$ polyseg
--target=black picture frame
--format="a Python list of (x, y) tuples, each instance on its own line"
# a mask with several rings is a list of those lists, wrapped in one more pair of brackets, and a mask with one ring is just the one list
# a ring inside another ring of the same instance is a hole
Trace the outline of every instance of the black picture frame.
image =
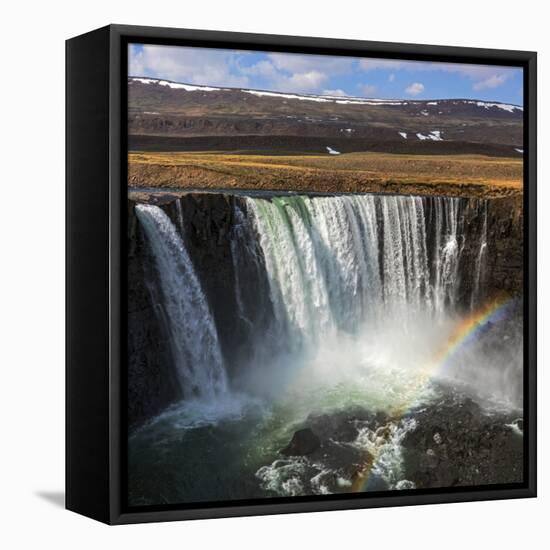
[[(536, 493), (536, 180), (537, 154), (537, 55), (533, 52), (407, 44), (116, 25), (110, 25), (66, 41), (66, 508), (109, 524), (117, 524), (270, 514), (534, 497)], [(134, 43), (145, 43), (354, 56), (360, 56), (516, 66), (523, 68), (525, 105), (524, 114), (524, 338), (524, 482), (519, 484), (467, 487), (314, 497), (273, 498), (269, 500), (130, 508), (126, 505), (126, 425), (125, 421), (126, 285), (127, 77), (127, 45)]]

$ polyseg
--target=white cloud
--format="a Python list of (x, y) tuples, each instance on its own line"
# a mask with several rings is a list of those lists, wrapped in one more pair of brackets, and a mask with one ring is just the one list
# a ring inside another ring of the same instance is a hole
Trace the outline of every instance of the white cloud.
[(138, 51), (134, 48), (130, 47), (128, 55), (128, 74), (131, 76), (149, 76), (145, 69), (145, 64), (144, 55), (142, 51)]
[[(134, 76), (146, 76), (193, 84), (229, 87), (261, 88), (290, 93), (321, 93), (327, 88), (334, 88), (338, 92), (331, 95), (348, 95), (340, 86), (339, 76), (353, 75), (354, 79), (371, 70), (384, 69), (389, 71), (387, 82), (395, 82), (397, 70), (412, 71), (442, 71), (459, 74), (471, 81), (473, 90), (482, 90), (495, 88), (503, 84), (519, 69), (508, 67), (364, 58), (357, 58), (281, 53), (266, 53), (258, 58), (258, 52), (230, 50), (151, 45), (145, 45), (141, 47), (131, 46), (129, 54), (129, 75)], [(376, 91), (372, 84), (365, 84), (358, 87), (363, 95), (372, 97)], [(413, 84), (407, 88), (407, 95), (419, 95), (424, 90)], [(411, 75), (411, 80), (421, 76)]]
[(335, 96), (339, 96), (346, 97), (350, 95), (345, 91), (341, 89), (324, 89), (322, 93), (324, 95)]
[(235, 87), (243, 87), (249, 84), (249, 78), (239, 71), (233, 71), (237, 66), (239, 57), (247, 55), (247, 52), (240, 52), (200, 48), (192, 48), (169, 46), (146, 45), (139, 51), (135, 47), (130, 49), (129, 56), (129, 76), (147, 76), (194, 84)]
[(244, 51), (145, 45), (140, 49), (134, 47), (130, 48), (129, 63), (129, 75), (134, 76), (146, 76), (160, 78), (193, 84), (234, 87), (260, 87), (265, 87), (276, 91), (302, 93), (319, 93), (332, 76), (352, 73), (355, 59), (342, 57), (278, 53), (270, 53), (252, 65), (246, 65), (246, 57), (253, 54)]
[(418, 82), (415, 82), (411, 84), (405, 89), (405, 93), (412, 96), (416, 96), (422, 94), (425, 88), (423, 84)]
[(474, 90), (479, 90), (490, 89), (495, 88), (503, 84), (507, 79), (506, 75), (502, 74), (495, 74), (481, 81), (474, 84), (473, 87)]
[[(397, 60), (371, 59), (364, 58), (360, 60), (359, 65), (360, 69), (367, 71), (381, 69), (393, 70), (420, 71), (441, 71), (458, 74), (467, 78), (473, 81), (472, 88), (475, 90), (479, 90), (497, 87), (504, 83), (515, 71), (522, 70), (512, 67), (501, 67), (489, 65), (484, 65), (453, 63), (428, 62)], [(395, 76), (392, 72), (388, 78), (391, 83), (394, 80)]]
[(248, 76), (262, 77), (266, 82), (266, 87), (271, 90), (283, 92), (291, 92), (295, 93), (302, 92), (319, 92), (324, 84), (330, 79), (328, 74), (315, 69), (308, 70), (301, 72), (288, 72), (280, 70), (270, 61), (263, 60), (251, 66), (247, 67), (241, 67), (241, 71)]
[(271, 53), (267, 55), (277, 70), (287, 73), (306, 73), (315, 71), (331, 75), (338, 75), (347, 74), (352, 71), (354, 59), (348, 57), (326, 56), (297, 54), (279, 53)]
[(262, 60), (249, 67), (240, 68), (243, 72), (249, 75), (260, 76), (266, 78), (275, 78), (278, 74), (277, 69), (271, 61), (267, 60)]
[(282, 77), (281, 82), (286, 87), (288, 84), (289, 90), (306, 91), (310, 91), (317, 90), (322, 84), (328, 80), (328, 75), (315, 70), (314, 70), (302, 73), (296, 73), (289, 77)]
[(273, 90), (284, 92), (320, 93), (324, 84), (333, 76), (352, 73), (354, 60), (352, 58), (282, 53), (269, 53), (266, 60), (262, 60), (251, 66), (241, 66), (240, 69), (243, 74), (261, 77), (266, 80), (266, 86)]
[(369, 84), (362, 84), (360, 87), (362, 94), (366, 96), (366, 97), (373, 96), (376, 92), (377, 88), (375, 85)]

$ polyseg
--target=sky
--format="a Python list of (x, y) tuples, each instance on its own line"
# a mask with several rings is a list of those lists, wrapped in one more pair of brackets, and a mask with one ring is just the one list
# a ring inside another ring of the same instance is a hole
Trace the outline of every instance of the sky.
[(482, 65), (427, 62), (298, 54), (171, 46), (131, 44), (129, 48), (129, 76), (142, 76), (200, 85), (244, 88), (296, 93), (384, 98), (433, 99), (461, 98), (500, 102), (522, 105), (522, 68)]

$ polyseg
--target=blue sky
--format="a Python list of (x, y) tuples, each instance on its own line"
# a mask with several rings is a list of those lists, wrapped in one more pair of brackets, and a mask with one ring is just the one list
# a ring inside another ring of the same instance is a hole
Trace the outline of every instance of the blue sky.
[(481, 65), (424, 62), (280, 53), (132, 44), (129, 48), (129, 75), (152, 77), (193, 84), (227, 87), (239, 87), (286, 92), (383, 98), (433, 99), (456, 98), (468, 98), (509, 103), (523, 105), (522, 88), (522, 70), (518, 68)]

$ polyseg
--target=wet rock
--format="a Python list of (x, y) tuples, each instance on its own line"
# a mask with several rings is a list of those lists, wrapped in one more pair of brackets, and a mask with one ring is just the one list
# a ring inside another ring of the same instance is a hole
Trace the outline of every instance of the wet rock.
[(295, 432), (289, 444), (284, 448), (280, 450), (280, 454), (287, 456), (303, 456), (312, 454), (315, 451), (321, 446), (321, 441), (317, 435), (309, 428), (305, 428)]
[(414, 483), (417, 488), (446, 487), (458, 485), (482, 485), (500, 483), (522, 482), (523, 454), (522, 437), (506, 426), (514, 419), (507, 415), (494, 413), (490, 415), (484, 411), (471, 399), (456, 396), (449, 393), (445, 399), (411, 415), (416, 419), (416, 427), (403, 438), (404, 477)]
[(331, 439), (340, 442), (350, 442), (357, 438), (359, 430), (359, 424), (363, 426), (367, 425), (373, 429), (386, 421), (387, 416), (382, 413), (375, 413), (359, 408), (345, 411), (338, 411), (327, 414), (313, 414), (308, 417), (305, 424), (312, 429), (323, 441)]
[(520, 419), (517, 419), (513, 422), (517, 427), (519, 430), (523, 431), (524, 427), (523, 419), (519, 418)]
[(428, 449), (425, 454), (424, 457), (423, 465), (425, 469), (432, 469), (437, 467), (439, 463), (439, 458), (436, 453), (432, 449)]

